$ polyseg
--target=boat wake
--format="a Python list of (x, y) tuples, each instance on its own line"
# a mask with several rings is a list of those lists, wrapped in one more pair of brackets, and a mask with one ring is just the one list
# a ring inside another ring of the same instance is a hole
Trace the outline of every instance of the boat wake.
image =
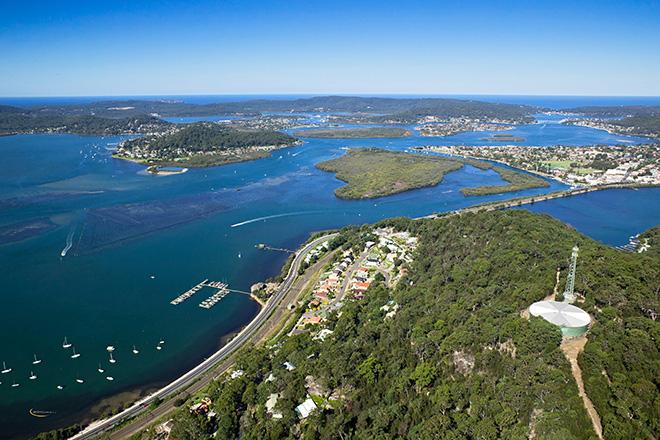
[(315, 214), (323, 211), (298, 211), (300, 212), (295, 212), (278, 214), (251, 219), (230, 225), (231, 228), (239, 227), (245, 225), (253, 223), (260, 221), (265, 220), (276, 218), (292, 216), (310, 214)]
[(66, 240), (66, 244), (64, 248), (62, 249), (61, 253), (61, 257), (65, 257), (67, 253), (71, 248), (73, 243), (73, 239), (75, 232), (75, 227), (73, 227), (69, 233)]

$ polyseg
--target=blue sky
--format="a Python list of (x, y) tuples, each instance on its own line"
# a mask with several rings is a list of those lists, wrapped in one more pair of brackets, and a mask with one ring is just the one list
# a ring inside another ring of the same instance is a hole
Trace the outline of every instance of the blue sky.
[(432, 1), (247, 1), (84, 1), (40, 2), (26, 1), (4, 2), (0, 16), (0, 96), (59, 96), (82, 95), (352, 93), (623, 95), (660, 95), (660, 1)]

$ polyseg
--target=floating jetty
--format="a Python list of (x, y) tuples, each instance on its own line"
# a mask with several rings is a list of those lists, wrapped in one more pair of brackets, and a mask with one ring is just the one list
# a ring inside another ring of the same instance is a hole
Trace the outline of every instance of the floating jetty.
[(283, 248), (274, 247), (263, 243), (260, 243), (255, 245), (255, 249), (256, 248), (260, 250), (266, 250), (283, 252), (288, 253), (295, 253), (295, 251)]
[(198, 291), (203, 287), (204, 287), (209, 280), (205, 279), (187, 291), (183, 293), (171, 301), (170, 304), (177, 305), (183, 302), (194, 295)]
[(215, 305), (229, 293), (228, 285), (221, 282), (217, 282), (212, 284), (207, 284), (208, 287), (213, 287), (219, 289), (216, 293), (212, 295), (208, 298), (200, 303), (198, 306), (207, 309), (209, 309)]

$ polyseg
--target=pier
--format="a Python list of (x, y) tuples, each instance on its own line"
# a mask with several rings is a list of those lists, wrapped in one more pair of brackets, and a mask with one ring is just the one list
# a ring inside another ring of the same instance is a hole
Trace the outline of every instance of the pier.
[(220, 282), (207, 283), (206, 286), (215, 288), (220, 289), (216, 293), (212, 295), (208, 298), (200, 303), (198, 307), (209, 309), (219, 302), (223, 298), (229, 293), (228, 285), (224, 283)]
[(204, 287), (209, 280), (205, 279), (187, 291), (183, 293), (171, 301), (170, 304), (177, 305), (183, 302), (194, 295), (198, 291), (203, 287)]
[(287, 249), (269, 246), (269, 245), (262, 243), (260, 243), (255, 245), (256, 248), (262, 250), (266, 250), (283, 252), (288, 253), (295, 253), (295, 251)]

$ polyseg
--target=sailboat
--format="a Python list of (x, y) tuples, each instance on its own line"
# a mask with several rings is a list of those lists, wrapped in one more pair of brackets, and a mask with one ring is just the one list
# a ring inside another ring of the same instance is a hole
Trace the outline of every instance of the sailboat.
[(73, 347), (73, 354), (71, 356), (72, 360), (73, 359), (80, 357), (80, 354), (75, 352), (75, 347)]
[(3, 360), (3, 368), (0, 372), (3, 374), (6, 374), (12, 371), (12, 369), (7, 367), (5, 362)]
[(33, 360), (32, 364), (36, 365), (41, 363), (43, 361), (39, 359), (38, 359), (35, 353), (34, 356), (34, 362)]
[(113, 352), (108, 353), (110, 354), (109, 362), (111, 363), (115, 363), (117, 361), (113, 358), (112, 353)]
[(76, 382), (80, 384), (84, 383), (84, 379), (78, 378), (76, 378)]
[(133, 354), (137, 354), (135, 355), (139, 354), (139, 350), (136, 349), (135, 345), (133, 345), (133, 351), (132, 349)]
[(69, 348), (73, 345), (72, 344), (68, 342), (67, 337), (65, 337), (63, 342), (62, 347), (65, 349)]
[(31, 375), (29, 377), (30, 380), (34, 380), (38, 378), (37, 377), (34, 373), (34, 372), (31, 371)]
[(115, 379), (111, 376), (107, 376), (106, 378), (108, 381), (112, 381)]
[(100, 373), (104, 373), (104, 369), (102, 368), (101, 363), (99, 363), (98, 372)]
[(57, 385), (57, 389), (59, 390), (63, 390), (65, 388), (61, 385)]
[(21, 386), (20, 385), (20, 384), (14, 381), (12, 385), (11, 385), (13, 388)]

